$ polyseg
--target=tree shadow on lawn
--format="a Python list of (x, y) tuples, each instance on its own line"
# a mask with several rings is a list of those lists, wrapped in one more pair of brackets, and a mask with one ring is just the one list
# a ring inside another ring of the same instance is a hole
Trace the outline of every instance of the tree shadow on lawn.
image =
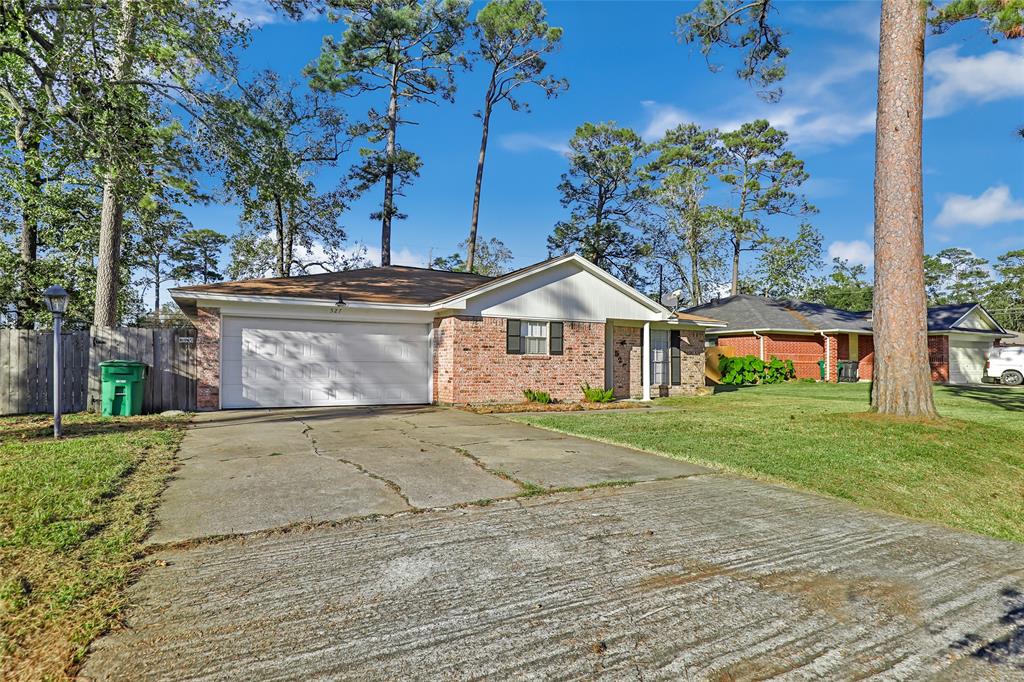
[(1024, 391), (1010, 389), (998, 386), (964, 385), (946, 385), (943, 390), (955, 396), (983, 402), (1005, 410), (1015, 412), (1024, 411)]
[[(67, 414), (62, 426), (62, 440), (116, 434), (124, 434), (139, 431), (147, 431), (182, 428), (188, 423), (186, 419), (176, 420), (141, 417), (131, 418), (97, 418), (82, 422), (67, 419)], [(35, 441), (47, 439), (53, 441), (53, 421), (50, 415), (27, 415), (12, 423), (0, 423), (0, 444)]]

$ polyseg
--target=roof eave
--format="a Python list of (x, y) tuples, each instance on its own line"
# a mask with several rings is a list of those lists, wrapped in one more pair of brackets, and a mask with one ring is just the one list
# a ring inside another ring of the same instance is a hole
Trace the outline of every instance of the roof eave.
[(174, 300), (195, 301), (209, 301), (217, 303), (238, 303), (328, 306), (333, 307), (341, 305), (347, 308), (384, 309), (427, 311), (432, 310), (430, 304), (405, 304), (344, 300), (339, 303), (339, 299), (334, 299), (282, 296), (272, 295), (227, 294), (210, 292), (201, 292), (176, 289), (172, 289), (168, 291)]

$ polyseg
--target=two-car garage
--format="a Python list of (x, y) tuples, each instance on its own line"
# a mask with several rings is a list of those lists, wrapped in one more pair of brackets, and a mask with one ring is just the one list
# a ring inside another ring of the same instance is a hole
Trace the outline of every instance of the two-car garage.
[(224, 316), (221, 321), (221, 407), (226, 408), (282, 407), (348, 405), (412, 404), (432, 402), (430, 324), (309, 320)]

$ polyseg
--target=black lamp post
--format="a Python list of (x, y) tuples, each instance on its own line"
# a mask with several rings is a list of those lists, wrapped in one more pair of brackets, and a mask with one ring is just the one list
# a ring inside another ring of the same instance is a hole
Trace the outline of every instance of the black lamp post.
[(69, 296), (67, 291), (58, 285), (52, 285), (42, 293), (46, 304), (53, 317), (53, 343), (54, 353), (53, 357), (54, 365), (53, 390), (54, 437), (58, 439), (61, 435), (61, 407), (62, 365), (62, 318), (67, 308)]

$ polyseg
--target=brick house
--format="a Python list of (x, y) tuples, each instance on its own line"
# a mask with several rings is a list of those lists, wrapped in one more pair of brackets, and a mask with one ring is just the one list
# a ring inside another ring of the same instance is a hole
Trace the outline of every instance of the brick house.
[(571, 401), (582, 399), (581, 385), (612, 388), (616, 397), (648, 399), (653, 395), (687, 394), (704, 385), (704, 331), (721, 324), (700, 315), (676, 314), (575, 254), (545, 261), (497, 278), (401, 266), (380, 267), (296, 277), (263, 279), (176, 288), (170, 295), (198, 327), (199, 407), (206, 409), (337, 405), (520, 402), (525, 389), (548, 391), (555, 399)]
[[(727, 348), (739, 355), (755, 355), (765, 359), (776, 358), (793, 360), (797, 378), (820, 378), (819, 361), (824, 361), (827, 381), (838, 381), (840, 361), (856, 361), (859, 380), (870, 380), (872, 376), (874, 352), (870, 312), (853, 312), (801, 301), (783, 301), (743, 294), (721, 299), (689, 309), (688, 313), (710, 316), (725, 323), (724, 327), (707, 330), (707, 344)], [(968, 303), (932, 307), (928, 309), (928, 347), (933, 381), (954, 384), (980, 383), (984, 374), (987, 355), (994, 342), (1010, 336), (980, 304)]]

